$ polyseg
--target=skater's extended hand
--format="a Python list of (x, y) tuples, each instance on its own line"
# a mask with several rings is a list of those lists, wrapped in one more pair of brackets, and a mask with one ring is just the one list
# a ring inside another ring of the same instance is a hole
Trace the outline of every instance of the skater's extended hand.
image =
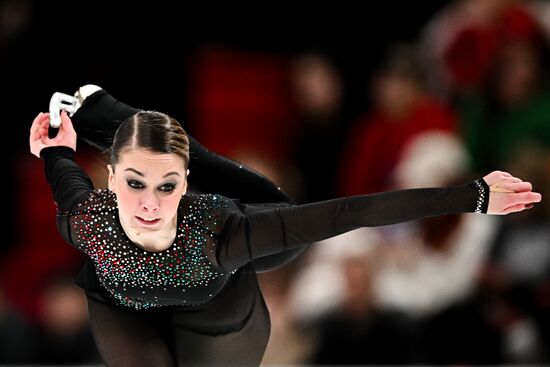
[(542, 197), (540, 193), (533, 192), (531, 183), (522, 181), (522, 180), (511, 175), (510, 173), (501, 171), (494, 171), (482, 178), (490, 188), (489, 202), (488, 207), (487, 214), (503, 215), (531, 208), (534, 204), (541, 201)]

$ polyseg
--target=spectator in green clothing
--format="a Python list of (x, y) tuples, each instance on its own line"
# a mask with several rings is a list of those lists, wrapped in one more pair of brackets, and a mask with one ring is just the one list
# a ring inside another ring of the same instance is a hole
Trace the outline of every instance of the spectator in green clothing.
[(477, 170), (482, 170), (487, 167), (507, 167), (512, 156), (522, 150), (527, 145), (535, 144), (546, 149), (550, 149), (550, 92), (547, 68), (550, 59), (548, 45), (540, 39), (519, 38), (502, 45), (483, 90), (458, 97), (457, 104), (462, 123), (462, 131)]

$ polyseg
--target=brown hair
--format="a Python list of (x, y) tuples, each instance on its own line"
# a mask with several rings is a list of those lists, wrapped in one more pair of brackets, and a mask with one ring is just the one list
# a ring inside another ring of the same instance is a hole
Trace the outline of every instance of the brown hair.
[(119, 160), (120, 154), (124, 149), (131, 148), (141, 148), (146, 149), (152, 152), (163, 153), (173, 153), (178, 155), (184, 159), (186, 170), (189, 162), (189, 140), (186, 133), (177, 120), (166, 114), (155, 111), (141, 111), (131, 116), (120, 125), (115, 134), (110, 152), (110, 159), (113, 166), (117, 164)]

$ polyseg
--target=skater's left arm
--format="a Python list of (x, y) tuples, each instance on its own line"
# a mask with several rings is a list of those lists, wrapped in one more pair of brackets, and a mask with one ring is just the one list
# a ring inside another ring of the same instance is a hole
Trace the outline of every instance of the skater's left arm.
[(531, 184), (514, 177), (504, 172), (495, 171), (482, 179), (469, 184), (442, 188), (427, 188), (403, 190), (342, 198), (308, 204), (283, 207), (246, 214), (239, 210), (230, 210), (220, 234), (216, 252), (218, 265), (227, 269), (235, 269), (256, 258), (285, 251), (306, 243), (316, 242), (362, 227), (382, 226), (429, 217), (455, 213), (471, 213), (506, 214), (523, 210), (541, 199), (541, 195), (532, 191)]

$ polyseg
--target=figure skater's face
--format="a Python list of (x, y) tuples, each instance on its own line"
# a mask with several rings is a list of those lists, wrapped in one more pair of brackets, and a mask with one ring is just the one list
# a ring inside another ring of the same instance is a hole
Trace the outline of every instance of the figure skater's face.
[(149, 232), (163, 230), (175, 224), (178, 205), (182, 196), (187, 192), (187, 175), (183, 158), (175, 154), (167, 153), (157, 153), (138, 148), (124, 151), (120, 154), (118, 162), (114, 168), (109, 164), (109, 189), (116, 194), (120, 219), (138, 232)]

